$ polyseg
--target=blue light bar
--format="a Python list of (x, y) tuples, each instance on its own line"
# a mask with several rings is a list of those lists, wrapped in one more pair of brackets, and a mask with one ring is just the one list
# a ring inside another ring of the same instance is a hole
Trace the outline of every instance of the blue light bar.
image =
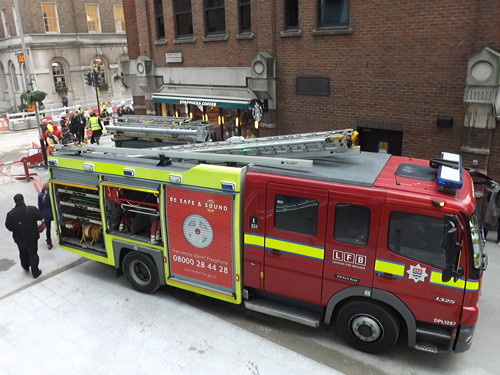
[(451, 189), (455, 190), (461, 188), (463, 183), (462, 174), (462, 159), (460, 155), (451, 153), (443, 152), (441, 155), (441, 159), (445, 162), (449, 162), (452, 166), (440, 165), (438, 169), (437, 178), (437, 184), (442, 187), (446, 189)]

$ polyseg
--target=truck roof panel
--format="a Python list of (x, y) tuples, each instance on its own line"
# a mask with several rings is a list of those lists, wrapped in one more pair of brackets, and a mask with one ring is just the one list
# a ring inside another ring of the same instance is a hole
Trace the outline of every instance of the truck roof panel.
[(362, 186), (372, 186), (391, 156), (390, 154), (362, 152), (358, 155), (332, 155), (331, 157), (314, 160), (313, 168), (295, 169), (265, 167), (253, 165), (250, 169), (254, 171), (265, 173), (285, 175), (300, 178), (305, 178), (323, 181), (350, 184)]

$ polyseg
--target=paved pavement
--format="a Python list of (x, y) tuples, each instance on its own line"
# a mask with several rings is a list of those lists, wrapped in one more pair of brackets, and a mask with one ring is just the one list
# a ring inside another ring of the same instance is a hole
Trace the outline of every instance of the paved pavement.
[[(0, 169), (0, 222), (0, 366), (0, 375), (7, 374), (134, 374), (139, 372), (149, 374), (249, 374), (253, 375), (276, 374), (339, 374), (333, 370), (297, 353), (249, 332), (170, 296), (162, 290), (153, 295), (144, 295), (132, 290), (123, 277), (116, 279), (113, 267), (85, 260), (56, 246), (51, 250), (47, 249), (43, 233), (39, 243), (40, 267), (44, 272), (36, 281), (20, 267), (17, 248), (5, 226), (5, 214), (14, 206), (13, 195), (21, 192), (28, 204), (36, 205), (38, 191), (42, 182), (47, 180), (47, 170), (40, 168), (31, 169), (32, 179), (29, 183), (18, 179), (23, 172), (18, 164)], [(6, 162), (5, 157), (27, 149), (39, 137), (35, 129), (21, 132), (0, 131), (0, 163)]]

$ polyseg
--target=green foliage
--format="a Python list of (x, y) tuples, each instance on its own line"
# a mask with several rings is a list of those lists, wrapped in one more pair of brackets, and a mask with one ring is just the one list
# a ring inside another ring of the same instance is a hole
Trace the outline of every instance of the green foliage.
[(42, 91), (26, 91), (21, 94), (21, 98), (22, 104), (27, 105), (31, 105), (37, 102), (39, 103), (43, 101), (47, 95), (47, 93)]
[(68, 91), (68, 87), (66, 85), (62, 84), (58, 84), (56, 87), (56, 92), (60, 95), (66, 95)]

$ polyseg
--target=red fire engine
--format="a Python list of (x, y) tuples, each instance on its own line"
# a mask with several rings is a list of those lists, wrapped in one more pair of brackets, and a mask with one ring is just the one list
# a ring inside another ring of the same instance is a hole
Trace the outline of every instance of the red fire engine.
[(122, 271), (135, 289), (149, 294), (162, 285), (177, 287), (236, 304), (243, 303), (246, 308), (315, 327), (324, 324), (333, 324), (349, 344), (372, 354), (390, 349), (404, 332), (410, 347), (430, 352), (464, 352), (470, 347), (478, 314), (477, 306), (486, 259), (477, 219), (473, 183), (469, 173), (463, 169), (459, 155), (446, 153), (431, 161), (361, 151), (354, 145), (356, 131), (343, 130), (326, 132), (175, 146), (153, 149), (135, 149), (83, 146), (60, 146), (49, 158), (52, 203), (60, 246), (84, 257), (113, 266)]

